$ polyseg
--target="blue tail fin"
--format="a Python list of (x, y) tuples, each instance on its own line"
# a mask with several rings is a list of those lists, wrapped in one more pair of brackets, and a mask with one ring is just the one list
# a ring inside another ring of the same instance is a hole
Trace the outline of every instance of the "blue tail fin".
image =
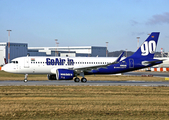
[(153, 59), (156, 49), (159, 35), (161, 33), (157, 32), (152, 32), (149, 36), (143, 43), (135, 53), (131, 56), (129, 57), (136, 58), (141, 58), (148, 59), (146, 58), (150, 59)]

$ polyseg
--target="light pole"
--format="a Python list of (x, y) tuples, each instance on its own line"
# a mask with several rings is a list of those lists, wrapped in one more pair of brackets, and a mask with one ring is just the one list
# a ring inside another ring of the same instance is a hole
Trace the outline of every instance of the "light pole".
[(56, 56), (58, 44), (59, 44), (58, 41), (58, 39), (55, 39), (56, 45), (55, 52), (55, 56)]
[(7, 30), (8, 32), (8, 63), (10, 63), (10, 31), (13, 31), (11, 30)]
[(140, 37), (137, 37), (138, 41), (137, 42), (137, 50), (139, 47), (139, 41)]
[(163, 57), (163, 48), (161, 48), (161, 57)]
[(106, 42), (106, 58), (108, 55), (108, 42)]
[(57, 43), (57, 54), (59, 57), (58, 50), (58, 45), (59, 43), (57, 41), (56, 45)]
[(126, 50), (126, 59), (127, 57), (127, 48)]

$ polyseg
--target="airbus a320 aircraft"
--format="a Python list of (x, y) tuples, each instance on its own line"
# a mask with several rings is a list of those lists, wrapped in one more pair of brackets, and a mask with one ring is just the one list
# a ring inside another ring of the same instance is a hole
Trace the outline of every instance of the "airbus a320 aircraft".
[(74, 78), (74, 82), (78, 82), (81, 80), (77, 77), (78, 75), (82, 76), (81, 81), (82, 82), (87, 82), (87, 80), (84, 76), (84, 75), (97, 74), (114, 74), (127, 72), (144, 68), (159, 64), (163, 62), (162, 60), (153, 59), (155, 53), (159, 35), (159, 32), (153, 32), (144, 42), (136, 52), (131, 56), (121, 60), (122, 56), (123, 56), (124, 52), (117, 58), (113, 57), (45, 57), (47, 56), (41, 57), (33, 56), (21, 57), (13, 59), (11, 62), (7, 64), (2, 67), (2, 70), (12, 73), (25, 74), (25, 77), (24, 82), (27, 82), (27, 78), (28, 74), (47, 74), (48, 79), (51, 80), (71, 80)]

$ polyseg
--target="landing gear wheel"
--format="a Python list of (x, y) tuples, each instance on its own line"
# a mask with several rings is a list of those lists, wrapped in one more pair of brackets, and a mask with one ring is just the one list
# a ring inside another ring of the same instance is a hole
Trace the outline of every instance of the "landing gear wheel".
[(24, 79), (25, 84), (28, 80), (26, 79)]
[(25, 74), (25, 78), (24, 81), (25, 83), (29, 80), (27, 80), (28, 74)]
[(80, 79), (76, 77), (74, 80), (74, 82), (79, 82), (80, 80)]
[(87, 83), (87, 79), (85, 78), (81, 78), (81, 82), (85, 83), (86, 81)]

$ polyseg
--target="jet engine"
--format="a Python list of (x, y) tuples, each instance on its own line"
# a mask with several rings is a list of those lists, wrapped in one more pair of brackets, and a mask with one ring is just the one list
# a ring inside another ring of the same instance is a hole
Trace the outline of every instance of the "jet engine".
[(74, 71), (73, 70), (63, 69), (57, 69), (56, 72), (56, 74), (49, 74), (47, 75), (49, 80), (72, 80), (74, 76)]

